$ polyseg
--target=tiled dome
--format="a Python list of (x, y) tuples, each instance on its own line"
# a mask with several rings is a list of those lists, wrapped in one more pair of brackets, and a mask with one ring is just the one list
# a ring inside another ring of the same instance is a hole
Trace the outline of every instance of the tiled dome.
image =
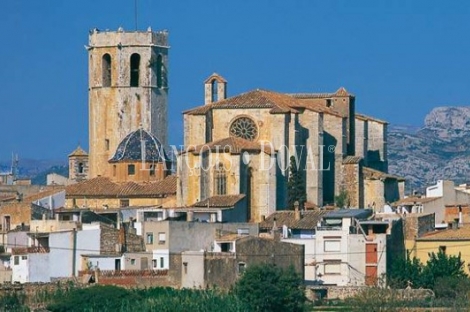
[[(114, 155), (108, 162), (132, 161), (161, 162), (170, 161), (166, 154), (163, 146), (155, 136), (143, 129), (139, 129), (131, 133), (124, 138), (118, 146)], [(142, 148), (142, 143), (144, 143), (144, 148)]]

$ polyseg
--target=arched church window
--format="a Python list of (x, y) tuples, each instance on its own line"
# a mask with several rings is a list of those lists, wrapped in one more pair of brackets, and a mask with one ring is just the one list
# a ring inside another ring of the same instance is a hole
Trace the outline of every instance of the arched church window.
[(227, 191), (227, 178), (226, 171), (223, 164), (221, 163), (220, 163), (216, 165), (214, 174), (215, 176), (215, 191), (216, 195), (226, 195)]
[(103, 55), (102, 60), (102, 86), (105, 87), (110, 87), (111, 85), (111, 73), (112, 75), (111, 68), (111, 56), (107, 53)]
[(138, 87), (139, 85), (140, 58), (140, 54), (135, 53), (131, 55), (130, 62), (130, 86), (133, 87)]
[(258, 134), (258, 130), (257, 126), (253, 120), (247, 117), (240, 117), (233, 121), (233, 122), (230, 127), (230, 136), (235, 137), (237, 137), (248, 140), (253, 141), (255, 140)]
[(162, 88), (163, 86), (164, 77), (163, 76), (164, 71), (163, 68), (163, 59), (161, 54), (159, 54), (157, 58), (157, 66), (156, 70), (157, 80), (157, 86), (158, 88)]
[(216, 102), (217, 100), (218, 87), (218, 83), (216, 79), (213, 79), (211, 82), (211, 102)]
[(82, 162), (81, 161), (78, 165), (78, 173), (82, 174), (84, 171), (84, 166)]

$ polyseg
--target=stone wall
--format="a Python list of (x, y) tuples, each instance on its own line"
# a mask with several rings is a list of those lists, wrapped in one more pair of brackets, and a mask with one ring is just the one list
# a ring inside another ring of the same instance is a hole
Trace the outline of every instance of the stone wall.
[(347, 206), (357, 208), (364, 208), (364, 181), (363, 177), (360, 163), (355, 164), (343, 164), (343, 168), (344, 190), (347, 191), (349, 203)]
[(124, 251), (131, 252), (141, 252), (145, 251), (144, 242), (142, 237), (127, 231), (122, 226), (119, 230), (107, 225), (101, 224), (101, 243), (100, 250), (102, 254), (114, 254), (121, 251), (116, 248), (116, 244), (118, 244), (125, 247)]

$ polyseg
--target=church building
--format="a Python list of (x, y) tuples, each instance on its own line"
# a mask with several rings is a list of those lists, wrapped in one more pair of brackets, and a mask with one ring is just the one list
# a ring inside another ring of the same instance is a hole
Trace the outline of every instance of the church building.
[[(247, 220), (258, 222), (276, 210), (293, 208), (287, 206), (287, 193), (290, 159), (294, 155), (299, 170), (302, 174), (306, 192), (306, 207), (319, 207), (336, 203), (334, 198), (344, 191), (347, 195), (347, 207), (376, 207), (400, 197), (399, 179), (387, 174), (386, 133), (387, 122), (355, 113), (355, 97), (342, 87), (332, 93), (311, 93), (289, 94), (257, 89), (227, 98), (227, 81), (218, 74), (213, 74), (205, 82), (205, 104), (184, 112), (184, 140), (185, 148), (178, 156), (177, 204), (183, 206), (197, 205), (201, 202), (223, 202), (223, 197), (244, 194), (239, 200), (246, 206)], [(368, 183), (369, 179), (383, 179), (388, 179), (388, 183)]]

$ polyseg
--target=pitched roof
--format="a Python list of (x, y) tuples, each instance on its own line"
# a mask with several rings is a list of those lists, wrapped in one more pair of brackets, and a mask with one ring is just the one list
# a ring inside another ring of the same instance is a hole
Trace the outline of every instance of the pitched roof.
[(239, 154), (244, 151), (248, 151), (263, 152), (267, 154), (271, 154), (274, 153), (269, 144), (264, 144), (260, 142), (255, 142), (236, 137), (223, 138), (223, 139), (192, 147), (182, 153), (189, 152), (195, 154), (199, 154), (206, 151), (217, 152), (224, 152), (234, 154)]
[(450, 229), (432, 232), (424, 234), (422, 237), (416, 238), (417, 241), (455, 241), (453, 240), (462, 241), (470, 241), (470, 225), (466, 224), (456, 229)]
[(112, 197), (131, 197), (136, 196), (157, 197), (165, 195), (176, 194), (176, 175), (171, 175), (158, 182), (140, 183), (139, 184), (134, 182), (118, 183), (112, 182), (108, 177), (97, 177), (92, 179), (68, 186), (66, 189), (66, 196)]
[(356, 120), (357, 119), (367, 121), (372, 121), (383, 124), (388, 124), (388, 122), (383, 120), (382, 120), (372, 117), (363, 114), (357, 113), (355, 113)]
[(354, 95), (348, 92), (344, 87), (340, 87), (336, 92), (332, 93), (300, 93), (290, 94), (293, 96), (297, 98), (316, 98), (323, 99), (335, 97), (348, 97), (346, 96), (354, 97)]
[(296, 99), (288, 95), (275, 92), (257, 89), (232, 97), (216, 102), (215, 102), (189, 110), (183, 112), (183, 114), (198, 115), (202, 115), (212, 109), (230, 109), (263, 108), (270, 109), (270, 113), (281, 113), (298, 112), (294, 107), (296, 103), (300, 105)]
[(239, 194), (237, 195), (221, 195), (213, 196), (211, 197), (193, 204), (193, 207), (210, 208), (230, 208), (235, 206), (238, 202), (244, 198), (245, 198), (245, 194)]
[(215, 80), (219, 83), (225, 83), (227, 82), (222, 76), (215, 72), (207, 78), (204, 82), (205, 83), (209, 83)]
[(357, 164), (361, 162), (362, 158), (363, 157), (357, 156), (345, 156), (342, 163), (345, 164)]
[(73, 151), (73, 152), (68, 155), (68, 157), (77, 156), (88, 156), (88, 154), (82, 149), (80, 145)]
[(415, 197), (409, 197), (401, 199), (393, 203), (394, 206), (403, 205), (407, 205), (422, 204), (434, 201), (442, 197), (419, 197), (413, 196)]
[(289, 228), (294, 229), (315, 229), (318, 222), (322, 219), (320, 218), (328, 212), (323, 210), (305, 211), (301, 211), (301, 216), (300, 220), (295, 220), (295, 212), (291, 210), (287, 210), (283, 211), (279, 211), (275, 212), (270, 215), (264, 220), (259, 224), (260, 229), (272, 229), (274, 224), (274, 220), (276, 220), (276, 226), (279, 228), (285, 225)]
[(380, 180), (389, 179), (395, 179), (401, 181), (405, 181), (405, 179), (401, 177), (393, 175), (374, 169), (367, 167), (363, 167), (363, 170), (364, 178), (371, 180), (377, 180), (382, 179)]

